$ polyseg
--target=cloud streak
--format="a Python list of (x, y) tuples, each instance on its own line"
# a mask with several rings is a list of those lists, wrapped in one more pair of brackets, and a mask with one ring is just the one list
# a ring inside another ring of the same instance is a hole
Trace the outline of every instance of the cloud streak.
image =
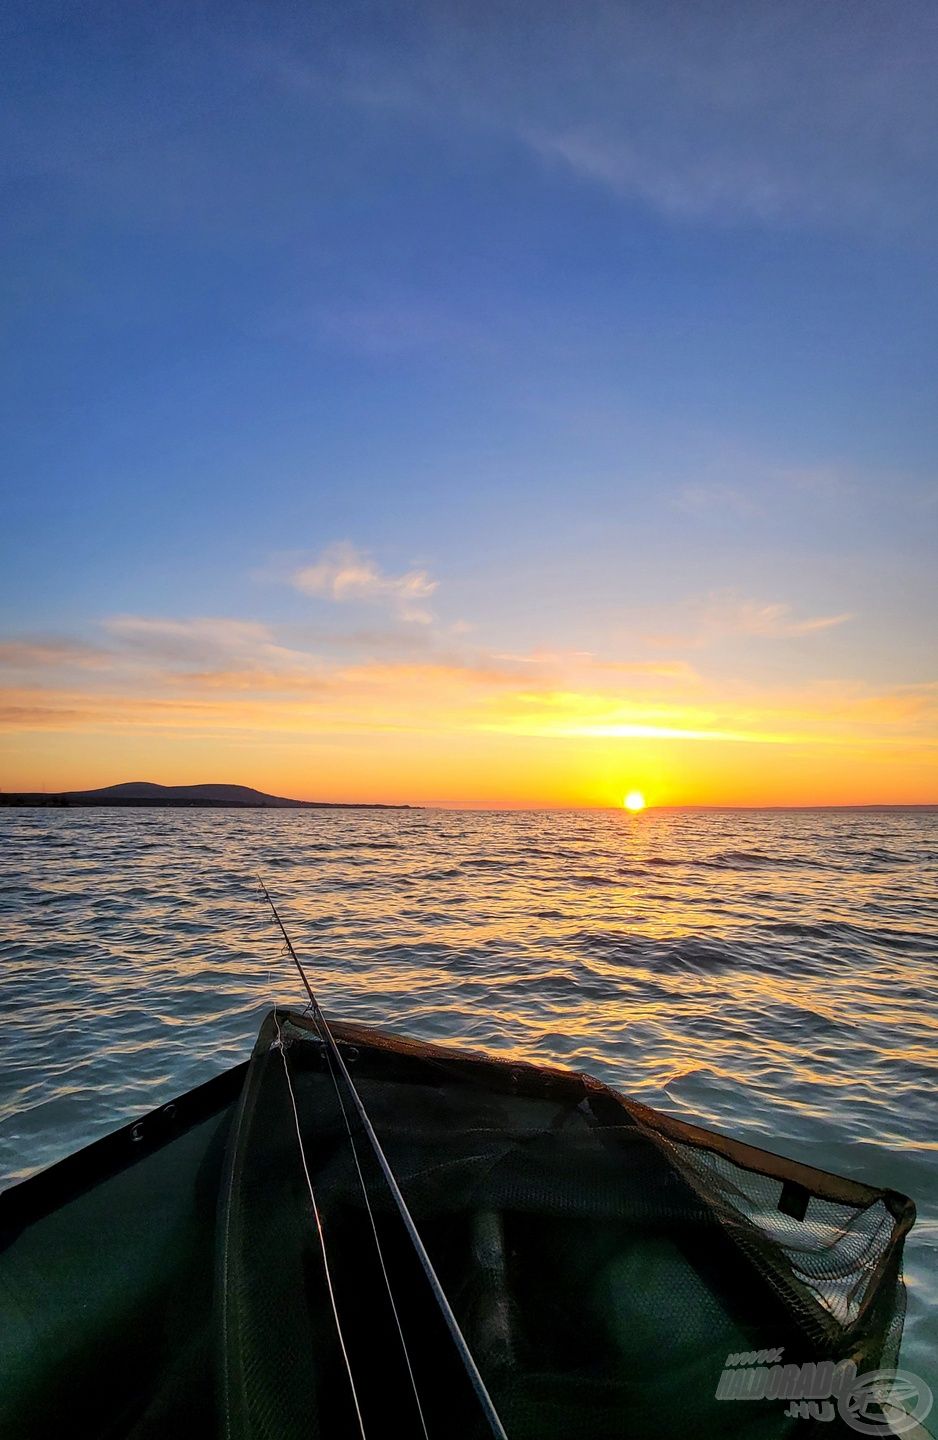
[(57, 666), (97, 669), (108, 665), (108, 652), (100, 647), (67, 637), (42, 636), (36, 637), (23, 636), (0, 641), (0, 668), (12, 670), (31, 670)]
[(369, 555), (347, 542), (338, 542), (328, 547), (313, 561), (294, 570), (290, 581), (296, 589), (306, 595), (325, 598), (337, 603), (380, 604), (387, 606), (402, 620), (425, 624), (431, 622), (432, 614), (425, 604), (438, 588), (438, 583), (423, 570), (411, 570), (396, 576), (383, 572)]
[(887, 756), (899, 746), (913, 746), (918, 754), (935, 753), (938, 692), (934, 686), (896, 687), (878, 692), (865, 687), (829, 683), (796, 693), (762, 694), (741, 689), (729, 695), (713, 688), (695, 699), (652, 694), (627, 699), (608, 691), (521, 687), (502, 672), (443, 664), (419, 666), (376, 664), (330, 675), (317, 687), (283, 685), (283, 677), (249, 677), (246, 690), (237, 676), (218, 677), (218, 683), (172, 684), (134, 693), (124, 686), (96, 690), (72, 686), (0, 687), (0, 727), (9, 732), (121, 735), (144, 728), (156, 734), (202, 736), (232, 733), (262, 743), (265, 736), (307, 737), (402, 734), (439, 737), (454, 745), (462, 737), (487, 734), (572, 743), (644, 741), (773, 746), (867, 747)]
[(733, 591), (713, 592), (696, 606), (702, 641), (707, 642), (731, 636), (756, 637), (775, 640), (805, 637), (842, 626), (854, 618), (849, 612), (815, 616), (798, 617), (789, 603), (764, 602), (746, 598)]
[(330, 94), (338, 105), (384, 117), (389, 127), (423, 117), (474, 133), (507, 135), (550, 173), (602, 189), (623, 201), (639, 203), (679, 224), (902, 227), (936, 219), (932, 180), (938, 112), (932, 75), (938, 46), (929, 7), (911, 1), (901, 9), (871, 0), (860, 14), (797, 0), (783, 7), (766, 3), (747, 7), (693, 6), (674, 0), (643, 6), (588, 0), (578, 6), (546, 2), (519, 24), (508, 6), (496, 19), (443, 4), (416, 20), (392, 62), (362, 36), (342, 38), (324, 64), (323, 47), (257, 45), (253, 61), (293, 95)]
[[(104, 623), (113, 644), (103, 668), (79, 674), (68, 665), (69, 643), (33, 637), (25, 649), (29, 658), (43, 657), (42, 684), (22, 682), (18, 661), (25, 642), (10, 640), (0, 643), (9, 683), (0, 688), (0, 722), (7, 731), (32, 732), (51, 730), (113, 734), (140, 727), (166, 733), (304, 736), (403, 733), (452, 737), (490, 733), (549, 740), (694, 742), (775, 745), (866, 743), (887, 748), (901, 742), (934, 746), (938, 688), (928, 684), (875, 688), (831, 680), (808, 689), (767, 692), (763, 686), (714, 681), (679, 659), (632, 663), (583, 651), (500, 654), (440, 643), (432, 630), (422, 658), (375, 654), (352, 662), (340, 653), (327, 660), (279, 641), (276, 630), (259, 622), (220, 617), (184, 619), (120, 615)], [(721, 630), (772, 641), (833, 628), (841, 616), (797, 617), (787, 605), (758, 603), (725, 596), (709, 597), (709, 621)]]
[(915, 174), (926, 183), (935, 158), (936, 101), (929, 73), (936, 53), (935, 33), (924, 8), (910, 7), (898, 25), (894, 9), (870, 4), (859, 23), (811, 5), (698, 8), (666, 2), (652, 7), (590, 5), (591, 25), (584, 25), (582, 7), (565, 35), (566, 54), (542, 38), (542, 47), (566, 81), (551, 98), (531, 79), (522, 93), (525, 114), (518, 122), (520, 136), (547, 163), (624, 200), (638, 201), (675, 222), (817, 226), (866, 225), (880, 229), (920, 220), (927, 206), (934, 221), (933, 198), (916, 192)]

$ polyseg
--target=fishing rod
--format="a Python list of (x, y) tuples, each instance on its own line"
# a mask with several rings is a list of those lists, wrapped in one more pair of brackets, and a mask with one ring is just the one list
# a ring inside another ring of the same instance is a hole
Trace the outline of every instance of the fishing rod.
[(399, 1186), (323, 1012), (277, 908), (263, 880), (258, 876), (258, 884), (270, 908), (284, 941), (286, 949), (300, 976), (308, 996), (317, 1028), (346, 1085), (349, 1094), (433, 1294), (495, 1440), (509, 1439), (436, 1273)]

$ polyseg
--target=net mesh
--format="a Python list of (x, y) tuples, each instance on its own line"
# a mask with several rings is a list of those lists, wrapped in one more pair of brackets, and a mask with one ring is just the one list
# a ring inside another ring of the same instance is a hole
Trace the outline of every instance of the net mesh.
[[(843, 1180), (697, 1129), (628, 1101), (586, 1076), (460, 1054), (352, 1026), (333, 1026), (350, 1071), (454, 1312), (512, 1440), (735, 1434), (754, 1437), (810, 1433), (805, 1421), (785, 1416), (785, 1402), (731, 1403), (716, 1396), (729, 1357), (780, 1351), (785, 1365), (852, 1359), (860, 1371), (894, 1363), (902, 1321), (901, 1249), (914, 1212), (905, 1197)], [(287, 1092), (286, 1059), (334, 1281), (336, 1301), (367, 1433), (423, 1434), (323, 1043), (312, 1021), (282, 1015), (262, 1028), (232, 1133), (220, 1224), (218, 1361), (227, 1436), (355, 1435), (360, 1433), (325, 1288), (321, 1254)], [(489, 1433), (366, 1140), (359, 1137), (359, 1155), (430, 1436), (471, 1437)], [(818, 1433), (837, 1433), (838, 1418)]]

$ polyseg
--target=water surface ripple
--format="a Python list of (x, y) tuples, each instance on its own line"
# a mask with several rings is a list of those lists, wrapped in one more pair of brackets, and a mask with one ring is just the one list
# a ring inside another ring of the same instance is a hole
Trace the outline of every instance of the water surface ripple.
[(4, 1015), (0, 1077), (0, 1185), (21, 1177), (246, 1057), (261, 1015), (271, 1002), (303, 999), (252, 878), (261, 872), (278, 900), (327, 1010), (417, 1034), (586, 1068), (649, 1103), (820, 1166), (908, 1192), (920, 1217), (907, 1249), (909, 1309), (902, 1361), (938, 1388), (938, 1193), (935, 1083), (938, 1076), (938, 812), (555, 812), (525, 813), (101, 810), (0, 812), (0, 994)]

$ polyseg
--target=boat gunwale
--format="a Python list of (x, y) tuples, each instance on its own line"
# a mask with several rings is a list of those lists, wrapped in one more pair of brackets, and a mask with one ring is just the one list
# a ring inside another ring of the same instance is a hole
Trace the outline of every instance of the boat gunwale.
[[(500, 1081), (497, 1087), (514, 1094), (534, 1093), (584, 1101), (603, 1094), (613, 1100), (639, 1129), (721, 1155), (749, 1173), (767, 1175), (781, 1182), (793, 1180), (823, 1200), (865, 1208), (881, 1200), (896, 1222), (893, 1244), (906, 1234), (916, 1219), (915, 1203), (902, 1193), (835, 1174), (705, 1128), (636, 1101), (585, 1071), (433, 1041), (425, 1041), (363, 1022), (328, 1019), (337, 1042), (438, 1065), (466, 1080)], [(246, 1059), (134, 1119), (0, 1192), (0, 1248), (9, 1241), (9, 1230), (18, 1231), (109, 1176), (119, 1173), (144, 1155), (156, 1151), (238, 1099), (250, 1061)], [(313, 1044), (323, 1044), (314, 1021), (304, 1012), (278, 1007), (264, 1015), (253, 1049), (269, 1043), (274, 1014), (306, 1033)]]
[(91, 1189), (121, 1173), (146, 1156), (154, 1154), (200, 1124), (225, 1110), (237, 1099), (249, 1061), (245, 1061), (216, 1074), (200, 1084), (93, 1141), (0, 1192), (0, 1252), (22, 1231)]
[[(583, 1099), (602, 1093), (612, 1097), (642, 1129), (666, 1131), (669, 1138), (722, 1155), (749, 1172), (784, 1181), (795, 1180), (821, 1199), (864, 1208), (881, 1200), (899, 1224), (900, 1234), (905, 1234), (916, 1218), (914, 1202), (901, 1192), (841, 1175), (698, 1125), (634, 1099), (586, 1071), (525, 1059), (511, 1053), (500, 1054), (434, 1041), (424, 1041), (361, 1022), (329, 1020), (330, 1028), (337, 1039), (440, 1063), (450, 1068), (465, 1065), (470, 1073), (493, 1068), (508, 1075), (507, 1089), (519, 1094), (526, 1080), (539, 1077), (541, 1093), (578, 1095)], [(312, 1019), (301, 1013), (279, 1011), (308, 1032), (313, 1042), (322, 1043)]]

